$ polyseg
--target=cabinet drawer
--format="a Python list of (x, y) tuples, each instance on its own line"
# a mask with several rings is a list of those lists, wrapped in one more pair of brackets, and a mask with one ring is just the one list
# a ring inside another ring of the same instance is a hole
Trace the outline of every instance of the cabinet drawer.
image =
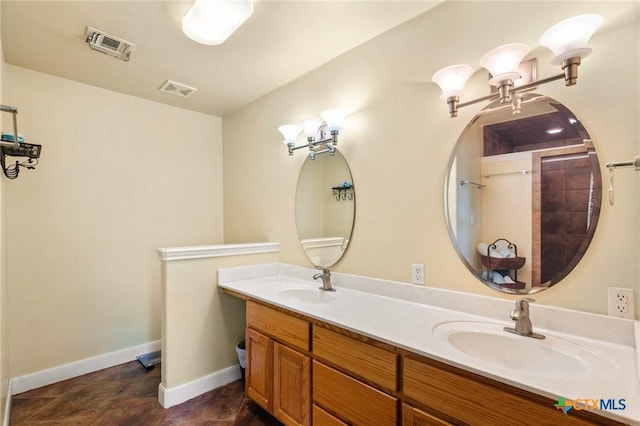
[(591, 425), (600, 421), (604, 424), (611, 424), (607, 419), (584, 412), (580, 412), (580, 418), (574, 415), (573, 410), (567, 415), (555, 408), (551, 399), (546, 405), (540, 400), (536, 401), (531, 399), (531, 394), (497, 383), (491, 384), (470, 373), (462, 371), (458, 373), (431, 360), (405, 357), (404, 361), (403, 378), (404, 396), (457, 420), (470, 424), (491, 426), (499, 424), (513, 424), (514, 420), (520, 425), (560, 424), (565, 425)]
[(451, 426), (452, 424), (431, 415), (423, 411), (403, 403), (402, 412), (402, 426)]
[(246, 310), (247, 326), (260, 331), (292, 347), (305, 351), (309, 351), (309, 344), (310, 324), (306, 321), (249, 300), (248, 300)]
[(321, 408), (314, 404), (313, 407), (313, 426), (348, 426), (348, 425), (330, 414)]
[(313, 400), (320, 406), (329, 410), (350, 424), (368, 426), (372, 425), (383, 426), (395, 426), (397, 417), (397, 399), (358, 381), (340, 372), (317, 361), (313, 361)]
[(374, 383), (392, 391), (397, 391), (397, 363), (398, 355), (392, 352), (366, 343), (339, 333), (317, 326), (313, 326), (313, 341), (312, 346), (314, 355)]

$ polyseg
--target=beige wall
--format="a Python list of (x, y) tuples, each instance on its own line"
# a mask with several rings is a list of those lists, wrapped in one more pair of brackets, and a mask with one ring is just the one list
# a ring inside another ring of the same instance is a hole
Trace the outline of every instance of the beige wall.
[(268, 253), (225, 257), (167, 261), (163, 263), (163, 332), (162, 351), (163, 355), (162, 384), (166, 390), (170, 390), (237, 364), (236, 345), (245, 336), (245, 301), (223, 293), (217, 286), (217, 269), (274, 262), (278, 261), (278, 253)]
[[(6, 242), (5, 185), (6, 185), (4, 176), (0, 176), (0, 283), (0, 423), (4, 424), (5, 406), (7, 404), (9, 373), (9, 360), (8, 341), (9, 337), (7, 316), (8, 318), (8, 300), (7, 293), (8, 289), (7, 280), (6, 253)], [(0, 39), (0, 101), (2, 98), (2, 87), (4, 87), (4, 58)], [(5, 113), (0, 115), (0, 128), (4, 129), (4, 125), (12, 122), (4, 117)]]
[(485, 157), (482, 162), (482, 175), (497, 175), (503, 173), (516, 173), (492, 178), (484, 178), (483, 183), (487, 185), (481, 192), (482, 198), (483, 222), (483, 242), (490, 244), (498, 238), (505, 238), (517, 245), (518, 256), (527, 258), (525, 265), (518, 271), (518, 281), (526, 282), (529, 290), (531, 286), (532, 238), (532, 210), (531, 175), (516, 174), (523, 170), (531, 170), (531, 155), (527, 153), (524, 159), (522, 154)]
[[(538, 46), (538, 38), (552, 23), (583, 12), (598, 11), (605, 16), (605, 24), (592, 39), (593, 55), (582, 62), (578, 86), (565, 88), (560, 81), (542, 87), (539, 91), (564, 103), (581, 118), (594, 140), (603, 171), (605, 162), (629, 159), (639, 153), (639, 31), (637, 2), (446, 2), (429, 12), (353, 50), (224, 119), (225, 242), (280, 241), (283, 262), (307, 265), (296, 238), (294, 207), (296, 180), (304, 156), (288, 157), (276, 127), (335, 105), (350, 110), (339, 146), (350, 165), (357, 194), (356, 223), (350, 247), (343, 261), (336, 267), (338, 271), (409, 282), (412, 263), (425, 263), (427, 285), (496, 296), (501, 295), (475, 281), (459, 260), (449, 238), (443, 215), (443, 184), (450, 152), (467, 122), (483, 105), (464, 108), (457, 119), (448, 118), (438, 87), (429, 81), (432, 74), (442, 66), (463, 62), (475, 65), (482, 54), (500, 44), (516, 41)], [(604, 204), (595, 238), (582, 262), (562, 283), (536, 296), (539, 302), (606, 314), (608, 285), (638, 288), (640, 245), (638, 175), (623, 169), (616, 174), (617, 205)], [(545, 77), (560, 72), (549, 65), (552, 54), (539, 46), (530, 54), (539, 58), (539, 75)], [(477, 71), (469, 85), (471, 96), (486, 94), (486, 73)], [(478, 17), (490, 17), (496, 20), (491, 24)]]
[(223, 239), (222, 224), (221, 119), (132, 97), (12, 66), (6, 65), (4, 71), (3, 102), (19, 106), (19, 126), (27, 141), (43, 144), (41, 161), (36, 170), (23, 170), (18, 180), (7, 182), (6, 193), (10, 339), (10, 372), (13, 377), (160, 339), (160, 262), (155, 254), (158, 247), (221, 243)]

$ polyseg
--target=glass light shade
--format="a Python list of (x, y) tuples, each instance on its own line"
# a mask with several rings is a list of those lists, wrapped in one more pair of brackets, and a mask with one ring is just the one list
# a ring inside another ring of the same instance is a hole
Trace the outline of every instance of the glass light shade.
[(182, 30), (188, 37), (197, 42), (208, 45), (217, 45), (221, 44), (247, 20), (251, 15), (253, 11), (253, 0), (196, 0), (194, 4), (184, 16), (182, 22)]
[(574, 57), (584, 58), (590, 54), (592, 50), (587, 47), (589, 39), (601, 24), (603, 19), (600, 15), (594, 14), (584, 14), (567, 19), (555, 25), (546, 31), (540, 39), (540, 44), (550, 49), (556, 56), (552, 61), (552, 65), (558, 65), (565, 60)]
[(295, 144), (296, 141), (299, 134), (301, 133), (302, 129), (301, 127), (295, 124), (286, 124), (277, 128), (282, 134), (285, 138), (284, 143), (289, 144)]
[(326, 124), (329, 131), (341, 131), (343, 128), (343, 122), (347, 114), (346, 110), (338, 108), (334, 108), (323, 111), (320, 115)]
[(496, 85), (500, 82), (508, 79), (514, 81), (522, 75), (517, 70), (519, 65), (530, 50), (528, 45), (520, 43), (510, 43), (493, 49), (481, 57), (479, 64), (488, 70), (492, 74), (492, 78), (489, 80), (489, 84)]
[(461, 96), (463, 88), (469, 78), (473, 73), (473, 68), (464, 64), (458, 64), (442, 68), (433, 75), (432, 80), (434, 82), (439, 86), (443, 93), (440, 97), (443, 101), (452, 96)]
[(317, 135), (319, 127), (321, 126), (323, 122), (320, 118), (314, 117), (310, 117), (308, 118), (304, 118), (300, 120), (300, 125), (306, 137), (314, 137)]

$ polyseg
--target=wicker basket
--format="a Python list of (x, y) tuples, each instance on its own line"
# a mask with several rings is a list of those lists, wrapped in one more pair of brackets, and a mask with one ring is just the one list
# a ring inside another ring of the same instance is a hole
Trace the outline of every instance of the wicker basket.
[(523, 267), (527, 259), (523, 257), (499, 258), (481, 255), (481, 260), (484, 267), (490, 270), (504, 270), (519, 269)]

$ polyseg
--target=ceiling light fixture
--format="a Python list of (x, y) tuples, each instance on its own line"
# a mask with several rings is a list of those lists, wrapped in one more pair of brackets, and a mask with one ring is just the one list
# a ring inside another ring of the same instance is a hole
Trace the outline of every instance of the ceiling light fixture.
[[(592, 50), (587, 46), (589, 39), (602, 22), (602, 17), (595, 14), (586, 14), (573, 17), (556, 24), (544, 33), (540, 39), (540, 44), (550, 49), (556, 56), (552, 61), (552, 65), (561, 65), (563, 73), (548, 78), (514, 87), (514, 81), (520, 78), (521, 74), (518, 70), (519, 65), (530, 50), (526, 44), (517, 43), (507, 44), (491, 50), (480, 58), (480, 65), (488, 70), (492, 74), (488, 84), (497, 86), (498, 92), (460, 104), (460, 98), (464, 85), (473, 72), (472, 68), (466, 65), (454, 65), (441, 69), (433, 75), (432, 80), (439, 85), (443, 93), (441, 97), (448, 103), (450, 117), (456, 117), (459, 108), (484, 101), (499, 99), (501, 103), (512, 102), (512, 94), (527, 90), (540, 85), (564, 78), (566, 86), (575, 85), (577, 80), (577, 69), (582, 59), (590, 54)], [(519, 109), (514, 105), (514, 112)]]
[(218, 45), (224, 43), (251, 15), (253, 11), (253, 0), (196, 0), (194, 4), (184, 16), (182, 22), (182, 31), (191, 39), (199, 43), (209, 45)]
[[(336, 108), (325, 110), (320, 114), (321, 118), (313, 117), (305, 118), (301, 119), (299, 124), (286, 124), (279, 127), (278, 129), (284, 137), (283, 143), (287, 144), (289, 156), (292, 156), (294, 151), (305, 147), (309, 147), (309, 156), (313, 160), (317, 154), (327, 153), (334, 155), (336, 148), (339, 133), (343, 128), (343, 122), (346, 116), (346, 111), (343, 109)], [(296, 146), (296, 142), (300, 133), (304, 133), (308, 144)], [(332, 137), (327, 137), (328, 133)]]

